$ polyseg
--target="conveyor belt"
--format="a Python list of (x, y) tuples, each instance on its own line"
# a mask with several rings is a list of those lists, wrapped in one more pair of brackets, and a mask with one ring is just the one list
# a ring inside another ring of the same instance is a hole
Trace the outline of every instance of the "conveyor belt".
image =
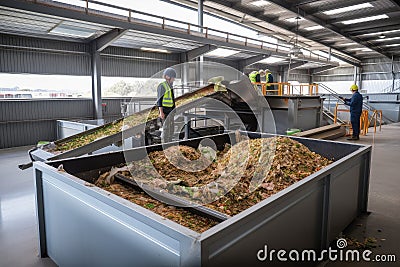
[[(29, 151), (31, 159), (40, 158), (44, 160), (53, 160), (79, 156), (87, 154), (108, 146), (121, 142), (123, 138), (123, 132), (119, 131), (113, 134), (107, 135), (96, 139), (87, 144), (85, 144), (67, 151), (60, 151), (56, 148), (73, 141), (79, 142), (79, 139), (83, 139), (88, 136), (97, 132), (102, 131), (106, 132), (111, 127), (116, 124), (121, 124), (124, 118), (112, 122), (66, 138), (55, 141), (53, 144), (44, 146), (40, 149)], [(207, 86), (199, 89), (190, 93), (188, 93), (176, 98), (176, 102), (183, 101), (184, 103), (176, 107), (176, 113), (183, 112), (197, 107), (207, 100), (202, 97), (188, 103), (184, 102), (186, 100), (190, 101), (194, 97), (199, 94), (203, 94), (207, 97), (214, 97), (219, 99), (227, 97), (221, 96), (225, 93), (214, 91), (214, 85), (211, 84)], [(156, 118), (154, 118), (134, 126), (124, 130), (124, 137), (133, 136), (142, 133), (148, 124), (156, 124)], [(153, 107), (134, 114), (131, 116), (136, 116), (147, 115), (155, 107)], [(39, 153), (37, 157), (34, 156)]]

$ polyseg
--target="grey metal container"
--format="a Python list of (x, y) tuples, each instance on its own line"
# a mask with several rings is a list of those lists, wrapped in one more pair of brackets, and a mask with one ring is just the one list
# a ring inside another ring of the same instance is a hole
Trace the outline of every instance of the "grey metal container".
[[(313, 129), (322, 126), (323, 108), (323, 99), (319, 96), (305, 96), (301, 95), (283, 96), (267, 95), (265, 97), (268, 102), (273, 114), (275, 120), (276, 130), (277, 134), (284, 134), (286, 130), (295, 128), (303, 131)], [(264, 124), (268, 124), (267, 120)]]
[(91, 129), (95, 128), (104, 124), (104, 120), (102, 119), (100, 120), (91, 120), (75, 121), (57, 120), (57, 139), (62, 139), (88, 130)]
[[(102, 169), (125, 161), (123, 152), (117, 152), (49, 162), (34, 162), (36, 189), (37, 211), (39, 229), (40, 253), (41, 257), (50, 256), (59, 266), (264, 266), (270, 264), (274, 266), (293, 266), (294, 262), (262, 262), (257, 259), (257, 252), (267, 245), (269, 249), (312, 249), (319, 250), (327, 248), (332, 240), (360, 214), (367, 211), (371, 147), (360, 145), (292, 137), (317, 153), (336, 161), (323, 169), (202, 233), (198, 233), (162, 217), (146, 209), (91, 185), (79, 177), (88, 177)], [(142, 148), (137, 148), (127, 151), (127, 157), (131, 160), (140, 159), (146, 151), (160, 150), (159, 145)], [(233, 134), (222, 134), (209, 137), (220, 146), (229, 141)], [(196, 148), (203, 138), (179, 142)], [(256, 133), (246, 133), (253, 139), (261, 136)], [(56, 169), (61, 163), (68, 173)], [(303, 265), (315, 265), (315, 262), (307, 262)], [(271, 137), (268, 133), (260, 137)]]

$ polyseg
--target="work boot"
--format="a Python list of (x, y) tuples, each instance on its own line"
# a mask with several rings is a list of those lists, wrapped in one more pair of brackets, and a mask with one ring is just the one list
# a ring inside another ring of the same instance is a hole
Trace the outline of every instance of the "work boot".
[(346, 139), (352, 141), (359, 140), (359, 137), (357, 136), (353, 136), (350, 138), (348, 138)]

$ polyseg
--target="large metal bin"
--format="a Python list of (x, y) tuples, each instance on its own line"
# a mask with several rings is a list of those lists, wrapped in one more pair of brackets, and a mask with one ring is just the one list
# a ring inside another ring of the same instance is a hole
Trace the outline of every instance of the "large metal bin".
[[(91, 185), (80, 178), (124, 161), (124, 153), (117, 152), (49, 162), (34, 162), (34, 169), (40, 244), (40, 253), (41, 257), (50, 256), (59, 266), (264, 266), (271, 263), (258, 261), (256, 253), (266, 245), (271, 249), (325, 249), (338, 235), (347, 226), (360, 214), (367, 211), (371, 150), (370, 146), (293, 137), (315, 152), (336, 161), (323, 169), (202, 233), (198, 233), (162, 217), (146, 209)], [(160, 146), (156, 145), (143, 148), (130, 149), (127, 154), (130, 159), (140, 159), (145, 151), (160, 150)], [(221, 145), (230, 140), (228, 133), (209, 137)], [(196, 148), (202, 138), (179, 142)], [(293, 266), (295, 262), (274, 262), (273, 266)], [(268, 134), (247, 133), (251, 138), (272, 136)], [(61, 163), (67, 172), (56, 170)], [(304, 265), (316, 265), (309, 262)]]
[(104, 124), (104, 119), (99, 119), (101, 120), (89, 120), (75, 121), (57, 120), (57, 139), (61, 139), (66, 138), (72, 135), (78, 134), (85, 131), (95, 128)]

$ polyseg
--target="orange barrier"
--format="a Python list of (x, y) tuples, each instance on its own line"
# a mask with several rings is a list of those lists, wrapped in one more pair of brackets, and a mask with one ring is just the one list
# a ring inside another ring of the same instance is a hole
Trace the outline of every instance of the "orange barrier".
[[(369, 111), (367, 110), (363, 110), (361, 115), (360, 118), (360, 134), (365, 136), (368, 132), (368, 130), (371, 125), (371, 124), (373, 120), (374, 129), (374, 133), (376, 133), (377, 124), (378, 118), (379, 116), (379, 131), (381, 131), (382, 119), (382, 110), (373, 110), (373, 115), (372, 113), (370, 120), (369, 117)], [(350, 112), (350, 110), (348, 109), (339, 109), (340, 104), (341, 105), (345, 105), (346, 104), (337, 103), (335, 108), (334, 117), (334, 123), (337, 123), (338, 113), (339, 112)], [(342, 125), (349, 128), (349, 132), (348, 135), (350, 135), (352, 130), (351, 123), (347, 122)]]
[[(269, 83), (263, 82), (255, 82), (254, 85), (261, 86), (262, 93), (263, 95), (267, 95), (267, 93), (273, 93), (280, 96), (285, 95), (293, 95), (295, 90), (295, 88), (300, 88), (296, 91), (298, 91), (300, 95), (318, 95), (319, 91), (318, 84), (309, 84), (291, 85), (290, 83), (284, 82)], [(268, 89), (269, 86), (275, 86), (273, 87), (277, 89)]]

